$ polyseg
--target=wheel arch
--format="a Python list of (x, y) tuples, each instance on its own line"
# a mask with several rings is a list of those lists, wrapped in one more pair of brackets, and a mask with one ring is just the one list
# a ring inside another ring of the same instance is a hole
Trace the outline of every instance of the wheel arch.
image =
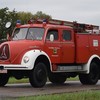
[[(28, 66), (28, 69), (31, 70), (34, 68), (35, 64), (39, 62), (43, 62), (47, 65), (49, 65), (49, 70), (52, 70), (51, 67), (52, 69), (51, 65), (51, 61), (49, 57), (44, 51), (38, 50), (31, 50), (27, 52), (26, 52), (23, 57), (21, 63), (23, 65)], [(24, 61), (24, 58), (27, 57), (29, 58), (29, 60), (26, 64)]]
[[(91, 62), (95, 62), (99, 67), (100, 63), (100, 57), (97, 55), (92, 55), (89, 59), (87, 63), (83, 65), (83, 69), (86, 70), (86, 74), (89, 74), (90, 70), (90, 66)], [(100, 71), (100, 66), (99, 69)]]
[(47, 56), (43, 55), (39, 55), (36, 59), (35, 61), (35, 65), (40, 62), (45, 64), (48, 72), (52, 70), (51, 63)]

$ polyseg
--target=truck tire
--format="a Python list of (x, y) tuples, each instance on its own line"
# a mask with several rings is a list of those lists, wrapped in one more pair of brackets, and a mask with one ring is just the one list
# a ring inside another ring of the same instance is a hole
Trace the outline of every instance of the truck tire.
[(100, 74), (99, 75), (99, 70), (98, 65), (94, 62), (93, 61), (90, 65), (90, 73), (88, 74), (80, 74), (79, 77), (81, 83), (83, 84), (90, 85), (94, 85), (98, 82)]
[(29, 78), (30, 84), (34, 87), (38, 88), (39, 86), (39, 88), (42, 87), (46, 84), (47, 78), (47, 72), (45, 64), (41, 63), (40, 63), (36, 64), (36, 65), (33, 70), (32, 70)]
[(9, 76), (6, 74), (0, 74), (0, 87), (2, 87), (6, 85), (9, 79)]
[(49, 80), (54, 84), (63, 84), (66, 80), (66, 76), (65, 76), (61, 74), (55, 73), (56, 74), (51, 73), (49, 76)]

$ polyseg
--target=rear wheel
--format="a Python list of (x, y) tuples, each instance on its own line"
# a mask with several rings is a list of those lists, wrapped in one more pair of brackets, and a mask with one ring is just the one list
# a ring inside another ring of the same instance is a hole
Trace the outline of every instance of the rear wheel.
[(100, 73), (99, 75), (99, 70), (98, 65), (94, 62), (93, 61), (90, 65), (90, 73), (88, 74), (80, 74), (79, 77), (80, 81), (82, 84), (86, 84), (93, 85), (97, 83), (99, 79)]
[(49, 79), (52, 83), (57, 84), (63, 84), (66, 80), (66, 76), (61, 74), (55, 73), (51, 73), (49, 77)]
[(0, 74), (0, 87), (5, 86), (7, 83), (9, 79), (9, 78), (8, 74)]
[(46, 84), (47, 78), (47, 72), (45, 64), (41, 63), (40, 63), (36, 64), (36, 65), (32, 71), (31, 72), (29, 79), (30, 82), (33, 87), (42, 87)]

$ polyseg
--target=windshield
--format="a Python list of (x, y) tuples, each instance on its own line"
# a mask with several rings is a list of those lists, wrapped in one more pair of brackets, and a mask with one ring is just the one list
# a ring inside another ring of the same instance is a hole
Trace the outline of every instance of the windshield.
[(16, 28), (14, 32), (13, 39), (14, 40), (26, 39), (31, 40), (42, 40), (44, 32), (44, 28), (28, 28), (30, 29), (26, 28)]
[(27, 39), (38, 40), (42, 40), (44, 33), (44, 28), (29, 28), (28, 35), (27, 34)]
[(13, 39), (14, 40), (16, 40), (25, 39), (27, 34), (28, 28), (16, 28), (14, 32)]

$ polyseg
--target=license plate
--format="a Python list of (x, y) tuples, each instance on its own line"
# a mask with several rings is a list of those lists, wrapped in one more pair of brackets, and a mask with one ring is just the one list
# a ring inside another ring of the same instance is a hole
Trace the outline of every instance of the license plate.
[(0, 73), (7, 73), (7, 70), (0, 70)]

